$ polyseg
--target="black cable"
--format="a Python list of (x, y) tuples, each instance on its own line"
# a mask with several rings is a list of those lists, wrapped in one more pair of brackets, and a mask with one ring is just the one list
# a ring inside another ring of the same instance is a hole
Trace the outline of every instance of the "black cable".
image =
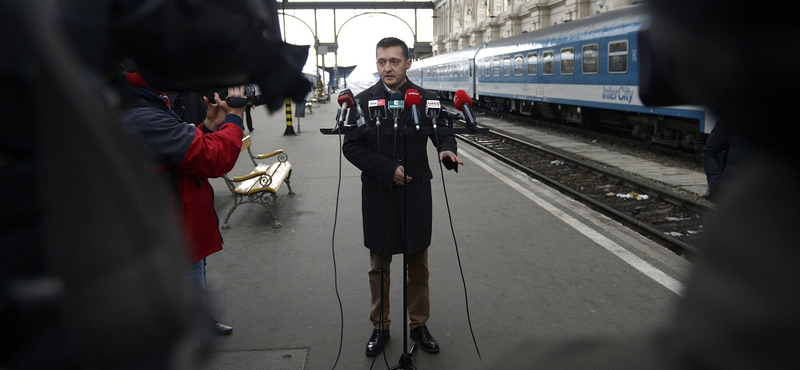
[[(344, 323), (343, 307), (338, 288), (338, 276), (335, 251), (335, 232), (338, 219), (338, 210), (341, 186), (342, 172), (342, 159), (343, 155), (342, 130), (340, 127), (338, 136), (340, 151), (338, 173), (338, 180), (336, 196), (334, 222), (331, 243), (331, 249), (333, 258), (334, 272), (334, 279), (335, 291), (340, 311), (340, 335), (339, 346), (336, 359), (334, 364), (332, 370), (336, 368), (342, 352)], [(384, 281), (383, 276), (384, 272), (383, 255), (384, 246), (383, 242), (388, 220), (388, 214), (384, 221), (381, 239), (381, 292), (380, 313), (381, 326), (379, 330), (383, 329), (383, 301)], [(386, 356), (386, 352), (384, 349), (383, 356), (387, 369), (390, 367)], [(375, 356), (370, 367), (372, 369), (378, 356)], [(378, 153), (380, 153), (380, 137), (378, 136)], [(378, 133), (379, 135), (379, 123), (378, 126)], [(380, 184), (377, 185), (380, 189)]]
[[(466, 312), (469, 328), (478, 357), (482, 362), (482, 359), (478, 345), (476, 340), (471, 322), (471, 318), (466, 283), (460, 258), (460, 254), (458, 250), (458, 246), (453, 224), (452, 217), (449, 205), (449, 201), (446, 188), (446, 184), (444, 178), (443, 166), (441, 160), (439, 160), (439, 167), (442, 180), (442, 184), (449, 221), (451, 232), (453, 237), (458, 264), (464, 290)], [(437, 130), (434, 127), (434, 136), (436, 140), (437, 155), (441, 149), (440, 149)]]
[(332, 370), (336, 368), (342, 352), (343, 338), (344, 322), (343, 307), (338, 288), (338, 277), (335, 250), (335, 232), (338, 219), (338, 212), (340, 192), (341, 188), (342, 170), (342, 131), (339, 129), (339, 145), (340, 149), (339, 164), (339, 172), (336, 196), (334, 221), (331, 242), (331, 248), (333, 260), (335, 292), (339, 306), (340, 312), (340, 335), (338, 353), (334, 364)]

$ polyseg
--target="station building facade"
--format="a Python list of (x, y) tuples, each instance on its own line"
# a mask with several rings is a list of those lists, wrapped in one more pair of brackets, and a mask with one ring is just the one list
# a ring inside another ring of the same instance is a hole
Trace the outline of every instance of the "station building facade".
[(471, 47), (491, 41), (516, 35), (524, 32), (528, 32), (563, 23), (634, 4), (638, 0), (434, 0), (434, 40), (431, 44), (433, 55), (438, 55)]

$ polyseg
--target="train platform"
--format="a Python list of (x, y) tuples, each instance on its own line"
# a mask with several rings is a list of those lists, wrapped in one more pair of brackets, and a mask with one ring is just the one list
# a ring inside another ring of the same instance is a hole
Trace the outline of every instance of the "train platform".
[[(636, 233), (464, 144), (458, 151), (465, 164), (458, 172), (444, 171), (443, 179), (433, 161), (434, 233), (429, 252), (431, 311), (428, 327), (441, 346), (439, 355), (416, 351), (413, 366), (421, 370), (469, 368), (480, 362), (470, 331), (470, 321), (481, 356), (486, 359), (530, 337), (549, 342), (559, 338), (632, 335), (656, 328), (669, 319), (680, 296), (691, 264)], [(254, 130), (251, 134), (253, 153), (267, 153), (282, 147), (293, 167), (291, 183), (295, 196), (281, 187), (276, 212), (283, 226), (275, 229), (266, 208), (253, 204), (240, 205), (229, 219), (230, 229), (223, 231), (225, 250), (208, 257), (208, 284), (219, 321), (234, 327), (233, 335), (221, 337), (206, 369), (341, 369), (383, 369), (397, 365), (403, 350), (402, 282), (401, 257), (397, 256), (392, 268), (391, 307), (391, 338), (383, 355), (368, 358), (363, 351), (373, 327), (369, 319), (368, 252), (363, 245), (361, 225), (360, 172), (340, 154), (340, 137), (320, 134), (319, 129), (333, 126), (337, 106), (335, 101), (315, 108), (293, 124), (296, 135), (285, 135), (286, 121), (282, 110), (268, 116), (262, 107), (254, 110)], [(213, 180), (217, 213), (223, 217), (234, 201), (222, 179)], [(249, 173), (253, 166), (245, 151), (231, 174), (237, 176)], [(436, 158), (431, 144), (429, 158)]]

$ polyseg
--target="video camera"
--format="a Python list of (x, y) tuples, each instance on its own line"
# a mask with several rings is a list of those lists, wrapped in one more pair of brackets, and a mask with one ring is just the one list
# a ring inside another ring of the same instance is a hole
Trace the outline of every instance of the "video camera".
[(113, 34), (119, 53), (134, 61), (139, 66), (139, 72), (150, 85), (162, 91), (195, 91), (202, 92), (212, 89), (210, 96), (213, 102), (213, 92), (220, 87), (247, 85), (252, 96), (249, 100), (255, 105), (265, 104), (271, 112), (283, 107), (286, 97), (299, 102), (310, 92), (311, 84), (301, 73), (308, 55), (309, 47), (288, 44), (283, 41), (279, 27), (277, 3), (273, 0), (245, 0), (239, 1), (217, 0), (185, 1), (171, 0), (155, 2), (136, 0), (121, 0), (117, 2), (117, 17), (109, 22), (115, 25)]
[(227, 94), (227, 88), (212, 89), (204, 91), (202, 95), (208, 98), (209, 102), (214, 103), (214, 93), (219, 94), (220, 99), (225, 100), (229, 107), (243, 107), (247, 105), (258, 106), (266, 103), (266, 99), (262, 94), (259, 86), (254, 84), (245, 85), (245, 98), (233, 97), (229, 97)]

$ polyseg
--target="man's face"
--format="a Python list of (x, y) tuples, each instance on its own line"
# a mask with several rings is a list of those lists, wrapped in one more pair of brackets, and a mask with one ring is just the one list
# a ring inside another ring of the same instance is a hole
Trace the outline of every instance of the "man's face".
[(397, 91), (405, 80), (406, 72), (410, 67), (412, 62), (411, 59), (406, 59), (403, 55), (403, 49), (399, 46), (392, 46), (385, 48), (377, 48), (376, 53), (376, 63), (380, 78), (390, 89)]

